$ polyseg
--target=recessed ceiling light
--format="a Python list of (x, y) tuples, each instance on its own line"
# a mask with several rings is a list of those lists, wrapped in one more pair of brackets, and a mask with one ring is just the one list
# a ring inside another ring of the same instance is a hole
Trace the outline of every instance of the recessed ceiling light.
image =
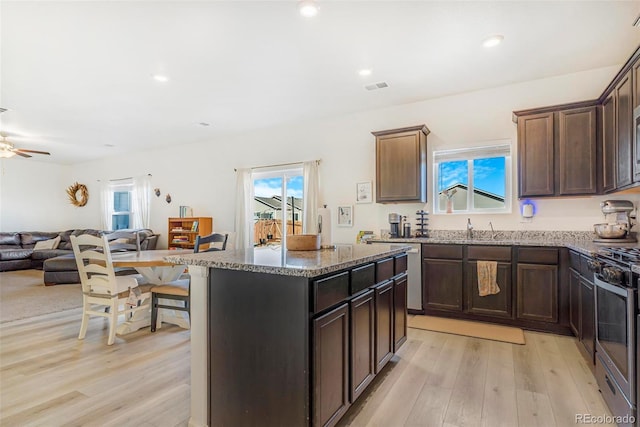
[(169, 79), (167, 76), (163, 75), (156, 74), (158, 75), (153, 75), (154, 80), (158, 81), (159, 82), (168, 82), (169, 80)]
[(301, 0), (298, 5), (299, 11), (302, 16), (307, 17), (314, 17), (318, 12), (319, 8), (317, 4), (314, 0)]
[(111, 144), (104, 144), (105, 147), (115, 147), (115, 145)]
[(210, 123), (204, 122), (199, 122), (198, 124), (201, 126), (206, 127), (210, 126)]
[(493, 47), (498, 45), (503, 41), (504, 37), (505, 36), (499, 35), (495, 35), (485, 39), (482, 43), (484, 47)]
[(370, 76), (372, 74), (372, 70), (370, 69), (363, 69), (359, 70), (358, 74), (363, 77)]

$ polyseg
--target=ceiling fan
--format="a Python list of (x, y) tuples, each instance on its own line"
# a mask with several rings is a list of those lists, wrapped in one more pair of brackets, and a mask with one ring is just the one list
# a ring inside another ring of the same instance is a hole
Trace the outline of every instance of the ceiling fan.
[(16, 148), (13, 143), (7, 140), (5, 136), (2, 136), (0, 142), (0, 158), (9, 158), (18, 155), (22, 157), (28, 158), (32, 157), (29, 153), (37, 154), (50, 155), (49, 152)]

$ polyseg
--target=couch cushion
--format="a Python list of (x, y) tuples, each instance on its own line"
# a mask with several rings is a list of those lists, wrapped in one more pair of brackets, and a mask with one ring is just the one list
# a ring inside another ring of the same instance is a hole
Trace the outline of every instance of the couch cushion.
[(21, 232), (20, 235), (21, 240), (21, 244), (23, 248), (33, 248), (37, 242), (42, 241), (50, 240), (58, 237), (59, 233), (57, 232), (41, 232), (38, 231), (34, 232)]
[[(32, 259), (37, 260), (44, 260), (64, 255), (67, 255), (71, 252), (67, 250), (53, 249), (48, 250), (35, 250), (31, 256)], [(75, 269), (75, 263), (74, 266)]]
[(20, 234), (16, 232), (0, 232), (0, 249), (14, 249), (20, 246), (21, 241), (20, 238)]
[(0, 249), (0, 261), (12, 260), (29, 259), (34, 250), (30, 249), (25, 249), (19, 248), (21, 249)]
[(59, 234), (61, 238), (59, 245), (58, 244), (58, 249), (67, 250), (72, 250), (72, 246), (71, 244), (70, 237), (74, 231), (75, 230), (68, 230), (64, 231)]
[(44, 262), (43, 267), (44, 271), (64, 271), (77, 270), (77, 266), (75, 258), (72, 252), (71, 254), (68, 254), (46, 259)]
[(60, 236), (58, 236), (53, 239), (43, 240), (38, 241), (33, 247), (34, 251), (48, 250), (57, 249), (58, 245), (60, 241)]

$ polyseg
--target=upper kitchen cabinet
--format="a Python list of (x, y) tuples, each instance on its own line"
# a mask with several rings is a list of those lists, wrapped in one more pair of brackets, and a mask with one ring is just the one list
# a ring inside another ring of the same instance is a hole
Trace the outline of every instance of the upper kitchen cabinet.
[(427, 183), (426, 146), (427, 136), (431, 131), (424, 125), (375, 132), (371, 132), (376, 138), (376, 203), (405, 202), (420, 202), (425, 203), (427, 199)]
[(633, 88), (634, 86), (633, 95), (633, 108), (640, 106), (640, 57), (636, 58), (631, 68), (632, 72)]
[(615, 96), (612, 92), (603, 102), (601, 108), (601, 122), (602, 136), (600, 144), (601, 148), (602, 180), (602, 191), (606, 193), (616, 190), (616, 143), (615, 120)]
[(519, 197), (547, 197), (596, 194), (598, 190), (597, 185), (597, 115), (596, 100), (586, 103), (565, 105), (531, 110), (514, 112), (518, 126), (518, 151)]
[(632, 136), (633, 132), (632, 123), (633, 112), (632, 99), (633, 94), (632, 77), (630, 70), (615, 87), (614, 92), (616, 100), (616, 123), (615, 127), (616, 131), (617, 151), (617, 190), (630, 185), (634, 183), (634, 176), (636, 173), (640, 179), (640, 161), (635, 158), (632, 142)]

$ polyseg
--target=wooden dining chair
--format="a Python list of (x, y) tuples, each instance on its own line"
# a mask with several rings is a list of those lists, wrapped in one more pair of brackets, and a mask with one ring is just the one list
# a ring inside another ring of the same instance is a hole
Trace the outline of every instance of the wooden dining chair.
[(127, 231), (119, 230), (105, 235), (109, 243), (110, 250), (111, 252), (122, 251), (132, 251), (134, 250), (139, 253), (141, 249), (140, 237), (138, 233), (134, 231)]
[[(107, 344), (111, 346), (114, 342), (118, 318), (123, 314), (125, 318), (140, 310), (149, 310), (150, 289), (151, 285), (139, 285), (134, 276), (116, 276), (114, 269), (108, 240), (106, 236), (97, 237), (92, 235), (85, 234), (78, 236), (71, 236), (70, 238), (80, 278), (83, 296), (83, 305), (82, 322), (78, 339), (84, 339), (86, 334), (90, 316), (106, 317), (109, 321), (109, 334)], [(138, 287), (140, 294), (133, 305), (128, 304), (131, 290)], [(138, 302), (147, 300), (143, 305)]]
[[(152, 309), (151, 332), (155, 332), (157, 327), (161, 326), (158, 321), (158, 312), (161, 308), (187, 312), (190, 316), (190, 276), (184, 275), (176, 281), (166, 284), (153, 286), (151, 289), (152, 295)], [(228, 238), (228, 234), (215, 233), (205, 236), (197, 236), (195, 242), (194, 253), (225, 250)], [(159, 299), (165, 299), (179, 301), (183, 301), (183, 307), (165, 304), (160, 304)], [(204, 250), (199, 250), (202, 245), (210, 245)], [(210, 246), (213, 243), (217, 243), (217, 246)]]
[[(213, 251), (225, 250), (226, 248), (228, 238), (228, 234), (214, 233), (206, 236), (197, 236), (195, 242), (194, 249), (194, 253)], [(210, 245), (203, 250), (200, 247), (204, 245)], [(220, 245), (211, 246), (211, 243), (219, 243)]]

